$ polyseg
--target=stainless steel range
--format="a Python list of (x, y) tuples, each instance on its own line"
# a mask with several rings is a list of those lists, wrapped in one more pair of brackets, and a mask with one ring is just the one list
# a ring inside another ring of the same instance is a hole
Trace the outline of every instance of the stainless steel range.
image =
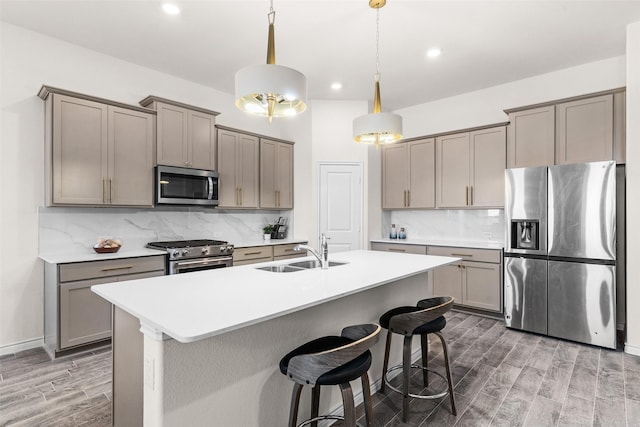
[(167, 250), (168, 256), (168, 266), (167, 271), (171, 274), (176, 274), (227, 267), (233, 266), (232, 257), (234, 246), (225, 241), (202, 239), (204, 240), (189, 240), (158, 242), (151, 242), (147, 244), (147, 248)]

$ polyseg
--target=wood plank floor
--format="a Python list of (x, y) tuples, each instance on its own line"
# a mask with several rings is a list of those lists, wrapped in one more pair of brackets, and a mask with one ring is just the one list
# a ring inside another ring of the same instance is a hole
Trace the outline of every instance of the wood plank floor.
[[(447, 398), (436, 401), (415, 400), (411, 402), (408, 423), (401, 422), (401, 396), (388, 390), (373, 396), (375, 427), (416, 426), (640, 426), (640, 358), (617, 351), (612, 351), (507, 329), (501, 321), (458, 312), (450, 312), (444, 334), (449, 346), (458, 417), (452, 416)], [(0, 357), (0, 426), (111, 426), (111, 354), (108, 347), (80, 355), (62, 358), (52, 362), (42, 348)], [(429, 350), (430, 367), (444, 372), (441, 346), (435, 342)], [(415, 393), (421, 390), (420, 378), (417, 373), (411, 378)], [(444, 382), (432, 375), (431, 388), (436, 389), (444, 387)], [(392, 344), (402, 346), (397, 336)], [(283, 405), (288, 405), (288, 396), (283, 396)]]

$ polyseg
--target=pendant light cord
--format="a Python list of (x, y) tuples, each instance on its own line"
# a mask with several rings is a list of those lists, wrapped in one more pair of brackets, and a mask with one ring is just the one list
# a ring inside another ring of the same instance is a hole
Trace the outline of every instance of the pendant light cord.
[(379, 32), (380, 34), (379, 26), (380, 12), (380, 8), (377, 8), (376, 11), (376, 75), (375, 77), (376, 81), (379, 81), (380, 74), (379, 67)]

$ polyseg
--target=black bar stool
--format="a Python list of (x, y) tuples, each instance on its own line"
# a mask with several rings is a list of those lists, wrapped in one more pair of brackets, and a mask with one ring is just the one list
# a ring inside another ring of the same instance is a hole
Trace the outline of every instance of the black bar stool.
[[(317, 425), (317, 421), (327, 419), (344, 420), (345, 427), (356, 427), (356, 415), (353, 394), (349, 382), (361, 377), (365, 408), (366, 426), (372, 426), (372, 409), (369, 380), (367, 372), (371, 365), (372, 358), (369, 348), (378, 341), (381, 328), (379, 324), (364, 324), (344, 328), (340, 336), (328, 336), (319, 338), (304, 344), (284, 356), (280, 362), (280, 371), (295, 383), (292, 396), (289, 423), (289, 427), (295, 427), (297, 422), (299, 403), (302, 387), (307, 384), (312, 386), (312, 401), (311, 418), (298, 425), (310, 424)], [(328, 415), (319, 416), (320, 385), (336, 385), (340, 386), (343, 401), (344, 417)]]
[[(444, 314), (450, 310), (454, 300), (452, 296), (425, 299), (418, 302), (417, 306), (405, 306), (392, 309), (383, 314), (380, 318), (380, 325), (387, 329), (387, 335), (383, 365), (381, 391), (384, 392), (386, 385), (392, 390), (403, 394), (403, 422), (407, 422), (410, 398), (427, 399), (437, 399), (449, 395), (452, 414), (457, 415), (446, 342), (440, 331), (446, 326), (446, 320)], [(413, 394), (409, 392), (409, 381), (411, 368), (421, 369), (423, 373), (423, 386), (428, 387), (428, 372), (432, 372), (447, 382), (448, 386), (445, 391), (431, 395)], [(437, 335), (442, 343), (447, 378), (435, 371), (428, 368), (428, 343), (427, 336), (431, 333)], [(388, 368), (390, 346), (393, 332), (404, 336), (403, 355), (403, 364)], [(422, 351), (422, 365), (411, 365), (411, 347), (413, 335), (420, 335)], [(387, 380), (388, 373), (398, 369), (402, 369), (402, 390), (394, 387)]]

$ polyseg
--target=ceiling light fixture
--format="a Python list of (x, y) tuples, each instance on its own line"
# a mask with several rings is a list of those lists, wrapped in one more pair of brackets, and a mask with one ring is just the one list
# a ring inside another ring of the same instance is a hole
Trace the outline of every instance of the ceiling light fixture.
[(236, 106), (241, 110), (258, 116), (267, 116), (270, 123), (273, 117), (292, 116), (304, 112), (306, 108), (307, 86), (306, 77), (298, 71), (291, 68), (275, 65), (275, 37), (274, 32), (275, 12), (273, 8), (273, 0), (271, 0), (268, 16), (269, 23), (267, 57), (266, 64), (255, 65), (246, 67), (238, 71), (235, 76), (235, 88)]
[(180, 14), (180, 9), (177, 5), (170, 3), (164, 3), (162, 6), (163, 11), (168, 14), (171, 15), (176, 15)]
[(331, 89), (336, 91), (342, 89), (342, 84), (338, 82), (335, 82), (331, 84)]
[(438, 47), (434, 47), (427, 50), (426, 55), (430, 58), (435, 58), (441, 55), (442, 51), (442, 49)]
[(355, 118), (353, 124), (353, 130), (354, 140), (359, 143), (374, 144), (378, 150), (379, 144), (388, 144), (396, 142), (402, 138), (402, 117), (396, 114), (381, 112), (380, 89), (379, 52), (379, 19), (380, 9), (386, 4), (386, 0), (369, 0), (369, 7), (376, 9), (376, 69), (375, 80), (374, 109), (373, 113)]

